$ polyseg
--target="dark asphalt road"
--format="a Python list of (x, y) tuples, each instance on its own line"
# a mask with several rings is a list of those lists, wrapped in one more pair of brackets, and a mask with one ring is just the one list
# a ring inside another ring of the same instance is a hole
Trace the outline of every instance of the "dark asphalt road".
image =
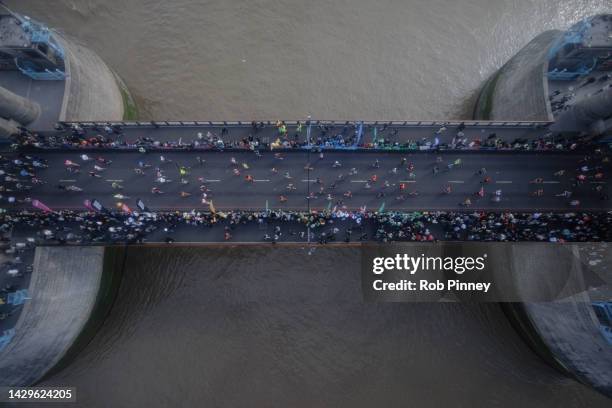
[[(82, 161), (79, 153), (54, 151), (37, 155), (49, 161), (49, 168), (36, 173), (47, 184), (35, 186), (28, 194), (13, 193), (19, 199), (27, 197), (41, 200), (53, 209), (82, 209), (84, 199), (97, 199), (110, 208), (120, 201), (134, 209), (136, 199), (141, 197), (150, 209), (209, 209), (201, 200), (200, 184), (204, 184), (211, 190), (208, 194), (217, 209), (263, 209), (268, 201), (270, 208), (303, 209), (322, 209), (337, 205), (356, 210), (365, 205), (369, 209), (376, 210), (384, 203), (386, 209), (413, 210), (460, 209), (459, 203), (470, 197), (473, 203), (472, 208), (492, 209), (557, 210), (570, 208), (569, 199), (555, 196), (566, 190), (574, 191), (572, 198), (580, 200), (582, 209), (610, 209), (610, 202), (602, 200), (594, 189), (600, 184), (609, 193), (609, 163), (603, 170), (606, 178), (597, 181), (592, 178), (576, 188), (571, 188), (580, 156), (571, 154), (495, 153), (441, 153), (440, 174), (432, 175), (437, 155), (432, 153), (382, 153), (326, 152), (322, 160), (314, 153), (295, 151), (282, 154), (282, 161), (268, 151), (258, 157), (252, 152), (177, 152), (164, 154), (172, 163), (160, 164), (160, 154), (110, 151), (99, 155), (113, 162), (100, 173), (100, 178), (90, 176), (88, 172), (93, 169), (94, 161)], [(484, 185), (485, 197), (479, 198), (473, 195), (480, 189), (483, 177), (476, 174), (484, 166), (492, 181)], [(415, 165), (415, 179), (410, 178), (406, 167), (399, 166), (402, 156)], [(80, 164), (81, 174), (68, 173), (64, 164), (66, 159)], [(178, 165), (189, 167), (188, 184), (180, 184)], [(142, 176), (134, 172), (140, 160), (152, 165)], [(171, 182), (161, 183), (155, 181), (157, 166)], [(83, 187), (83, 192), (67, 192), (59, 189), (57, 185)], [(461, 157), (463, 163), (448, 172), (446, 164)], [(502, 190), (501, 203), (492, 202), (492, 195), (497, 188)], [(404, 200), (397, 200), (400, 183), (405, 183)], [(323, 194), (310, 200), (306, 199), (310, 192), (319, 192), (322, 186)], [(379, 177), (368, 190), (366, 183), (374, 174)], [(152, 186), (157, 186), (165, 193), (155, 195), (151, 191)], [(557, 177), (553, 174), (562, 169), (566, 169), (566, 176)], [(539, 176), (545, 180), (542, 184), (529, 183)], [(543, 196), (535, 197), (531, 194), (538, 189), (543, 189)], [(119, 190), (111, 188), (113, 180), (124, 187)], [(444, 195), (442, 188), (451, 185), (452, 192)], [(244, 181), (246, 173), (253, 176), (254, 182)], [(191, 196), (182, 199), (180, 191), (190, 192)], [(380, 162), (380, 169), (371, 167), (377, 158)], [(351, 168), (357, 168), (357, 175), (347, 175)], [(197, 164), (197, 155), (206, 161), (203, 165)], [(340, 168), (331, 167), (337, 159), (342, 164)], [(240, 177), (233, 174), (233, 168), (240, 168)], [(287, 202), (280, 203), (280, 194), (287, 196)], [(309, 161), (314, 169), (310, 171), (304, 170)], [(343, 197), (346, 191), (352, 191), (352, 198)], [(231, 165), (230, 157), (235, 157), (238, 165)], [(295, 185), (295, 190), (287, 190), (288, 183)], [(122, 194), (128, 198), (114, 198), (114, 194)], [(385, 197), (376, 197), (379, 192), (385, 192)], [(343, 174), (345, 179), (338, 181), (338, 174)], [(391, 173), (394, 167), (398, 168), (397, 174)], [(23, 202), (14, 206), (30, 206)], [(333, 196), (331, 201), (326, 198), (329, 193)], [(287, 171), (292, 179), (284, 178)], [(323, 184), (315, 183), (319, 177)], [(335, 190), (330, 188), (336, 180)], [(92, 158), (99, 154), (89, 153)], [(385, 188), (384, 181), (391, 185)], [(249, 169), (242, 167), (245, 162)]]

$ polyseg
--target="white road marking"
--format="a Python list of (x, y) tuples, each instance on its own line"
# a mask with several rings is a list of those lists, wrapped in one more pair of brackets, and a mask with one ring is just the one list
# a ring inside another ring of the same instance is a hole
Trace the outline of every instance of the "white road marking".
[(316, 180), (311, 180), (306, 179), (302, 180), (302, 182), (316, 182)]
[(62, 179), (58, 181), (62, 182), (76, 182), (76, 180), (68, 179)]
[(560, 184), (560, 181), (543, 181), (543, 184)]
[(221, 180), (217, 179), (205, 179), (204, 182), (221, 182)]
[(105, 181), (110, 182), (123, 182), (123, 180), (115, 179), (108, 179)]
[(512, 181), (496, 181), (496, 184), (512, 184)]
[(416, 183), (416, 180), (403, 180), (405, 181), (400, 181), (400, 183)]
[(369, 181), (365, 180), (351, 180), (351, 183), (366, 183)]
[(448, 183), (453, 183), (460, 184), (464, 183), (464, 181), (456, 180), (451, 180), (453, 181), (448, 181)]
[(268, 179), (255, 179), (254, 182), (270, 182), (270, 180)]

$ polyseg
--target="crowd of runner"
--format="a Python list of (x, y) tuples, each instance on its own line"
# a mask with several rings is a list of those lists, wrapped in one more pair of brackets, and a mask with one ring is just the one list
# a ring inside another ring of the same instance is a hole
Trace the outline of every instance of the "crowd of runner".
[[(258, 236), (260, 240), (273, 242), (288, 241), (325, 243), (334, 241), (347, 242), (370, 240), (383, 241), (525, 241), (564, 242), (612, 241), (612, 212), (527, 213), (523, 212), (386, 212), (381, 214), (374, 212), (305, 212), (273, 210), (272, 211), (188, 212), (143, 212), (139, 213), (62, 211), (49, 213), (26, 211), (0, 214), (0, 233), (11, 233), (41, 241), (65, 243), (128, 242), (146, 242), (150, 240), (172, 242), (182, 234), (188, 240), (190, 236), (201, 238), (207, 236), (211, 241), (232, 240), (235, 234), (241, 233)], [(186, 226), (197, 228), (192, 236)]]
[[(576, 191), (592, 190), (602, 200), (609, 200), (605, 170), (609, 168), (608, 150), (597, 147), (586, 152), (577, 163), (563, 163), (557, 172), (543, 176), (566, 180), (569, 190), (553, 193), (575, 209), (567, 213), (471, 212), (472, 201), (488, 196), (493, 201), (502, 200), (502, 188), (491, 186), (491, 173), (484, 167), (478, 169), (479, 189), (470, 196), (458, 198), (461, 212), (436, 212), (422, 213), (367, 210), (365, 206), (351, 201), (353, 194), (342, 181), (358, 172), (367, 174), (359, 188), (368, 189), (378, 198), (403, 201), (420, 193), (413, 187), (401, 182), (392, 184), (387, 180), (399, 172), (411, 180), (424, 171), (436, 174), (464, 165), (461, 160), (433, 154), (432, 169), (416, 169), (414, 163), (399, 154), (393, 169), (380, 173), (381, 164), (377, 158), (365, 169), (350, 168), (338, 160), (328, 163), (336, 172), (330, 180), (313, 179), (312, 187), (297, 208), (318, 199), (326, 200), (327, 210), (318, 212), (278, 210), (217, 212), (211, 203), (212, 192), (204, 177), (198, 177), (194, 169), (204, 168), (205, 160), (197, 155), (197, 163), (173, 163), (162, 153), (137, 155), (142, 158), (130, 170), (151, 184), (149, 200), (164, 193), (168, 185), (180, 185), (180, 198), (198, 197), (201, 212), (152, 212), (144, 208), (135, 213), (124, 204), (130, 193), (119, 181), (112, 181), (111, 188), (117, 207), (109, 209), (87, 205), (87, 212), (54, 211), (42, 205), (36, 207), (43, 212), (25, 209), (18, 213), (13, 207), (31, 208), (36, 201), (37, 184), (57, 184), (58, 194), (84, 191), (83, 185), (78, 185), (77, 179), (105, 183), (103, 175), (112, 164), (111, 154), (80, 151), (77, 159), (66, 159), (62, 164), (68, 178), (76, 180), (74, 184), (59, 183), (55, 180), (44, 180), (45, 171), (50, 165), (39, 152), (25, 149), (18, 153), (0, 156), (0, 205), (12, 209), (1, 216), (2, 230), (7, 231), (14, 227), (33, 230), (40, 238), (71, 242), (132, 242), (145, 240), (153, 233), (167, 233), (163, 239), (173, 240), (172, 232), (177, 225), (222, 226), (224, 239), (231, 240), (236, 229), (243, 224), (275, 224), (273, 231), (266, 232), (262, 239), (273, 242), (286, 240), (341, 241), (368, 240), (393, 241), (473, 240), (512, 241), (565, 241), (610, 240), (610, 213), (580, 211), (580, 202), (575, 196)], [(126, 147), (121, 128), (108, 126), (102, 129), (84, 129), (76, 125), (44, 138), (23, 130), (20, 146), (57, 147)], [(249, 148), (259, 158), (264, 148), (303, 147), (305, 124), (299, 123), (291, 132), (284, 122), (274, 124), (252, 123), (252, 136), (245, 140), (234, 141), (232, 147)], [(337, 126), (319, 125), (313, 137), (314, 144), (335, 146), (350, 145), (356, 142), (355, 125)], [(181, 147), (227, 148), (230, 130), (223, 128), (219, 134), (199, 134), (195, 141)], [(253, 184), (252, 165), (235, 159), (230, 153), (227, 157), (233, 176)], [(280, 203), (285, 203), (296, 188), (291, 173), (272, 166), (270, 176), (285, 179), (286, 191), (281, 191), (277, 198)], [(520, 149), (527, 148), (576, 149), (576, 140), (557, 141), (558, 146), (541, 140), (518, 145)], [(475, 141), (466, 141), (461, 125), (451, 140), (451, 148), (474, 148)], [(257, 136), (266, 126), (274, 126), (277, 139), (266, 146)], [(166, 146), (151, 139), (140, 139), (132, 146), (144, 153), (154, 147)], [(502, 143), (494, 135), (476, 145), (517, 149), (517, 145)], [(531, 196), (544, 196), (542, 177), (530, 181)], [(318, 160), (322, 164), (325, 152), (318, 148), (305, 168), (309, 171)], [(382, 124), (379, 133), (391, 135), (397, 130)], [(275, 163), (283, 163), (285, 152), (274, 152)], [(452, 185), (443, 185), (439, 194), (453, 194)], [(435, 134), (435, 138), (449, 131), (442, 127)]]
[(556, 135), (546, 129), (542, 129), (542, 136), (534, 139), (518, 138), (506, 140), (494, 131), (469, 137), (464, 124), (452, 127), (443, 126), (432, 130), (430, 136), (412, 140), (402, 140), (400, 127), (387, 124), (361, 126), (356, 123), (342, 124), (318, 123), (312, 126), (308, 137), (305, 123), (299, 122), (290, 126), (281, 120), (273, 124), (265, 124), (261, 122), (253, 122), (247, 136), (236, 136), (244, 134), (244, 128), (225, 127), (213, 128), (205, 132), (194, 130), (194, 135), (187, 140), (181, 137), (175, 140), (155, 139), (155, 129), (151, 129), (147, 136), (127, 137), (120, 125), (95, 126), (83, 127), (77, 124), (68, 125), (59, 125), (56, 133), (43, 135), (32, 133), (23, 128), (18, 140), (20, 146), (47, 148), (110, 148), (147, 150), (170, 149), (241, 149), (260, 150), (306, 148), (346, 148), (420, 150), (475, 150), (479, 149), (496, 150), (573, 150), (591, 145), (590, 138)]
[[(238, 180), (242, 179), (244, 184), (252, 184), (256, 181), (252, 171), (264, 171), (270, 179), (281, 181), (285, 185), (272, 200), (286, 206), (291, 197), (291, 208), (298, 208), (304, 205), (346, 209), (364, 208), (364, 203), (353, 197), (353, 193), (368, 191), (367, 196), (374, 196), (382, 202), (387, 199), (396, 208), (419, 196), (415, 182), (419, 173), (419, 183), (439, 183), (438, 195), (458, 197), (454, 205), (467, 208), (476, 207), (475, 203), (482, 199), (501, 203), (504, 196), (502, 186), (493, 180), (494, 169), (478, 168), (473, 176), (480, 181), (471, 193), (455, 193), (453, 185), (447, 184), (435, 175), (464, 167), (463, 159), (445, 155), (433, 155), (426, 169), (416, 167), (415, 163), (400, 154), (393, 164), (387, 158), (383, 164), (377, 157), (366, 167), (356, 168), (342, 163), (339, 157), (329, 160), (323, 151), (310, 155), (311, 161), (305, 164), (304, 171), (309, 173), (316, 168), (328, 167), (325, 181), (321, 176), (312, 176), (308, 192), (298, 192), (299, 174), (302, 169), (287, 168), (279, 170), (290, 153), (266, 153), (274, 159), (272, 167), (262, 170), (257, 162), (262, 155), (256, 150), (250, 163), (242, 155), (239, 160), (227, 153), (227, 168), (232, 170), (229, 177)], [(58, 189), (57, 193), (88, 193), (86, 185), (97, 191), (109, 190), (108, 197), (90, 197), (105, 200), (113, 199), (119, 207), (130, 198), (130, 186), (124, 186), (122, 181), (107, 180), (106, 174), (113, 165), (108, 154), (103, 155), (82, 152), (53, 166), (62, 166), (66, 175), (58, 178), (69, 180), (70, 183), (47, 179), (45, 171), (50, 165), (41, 155), (32, 152), (0, 156), (0, 204), (23, 205), (31, 203), (44, 184), (49, 184)], [(560, 207), (581, 207), (580, 196), (594, 196), (603, 201), (609, 200), (606, 173), (610, 166), (608, 149), (597, 148), (584, 155), (572, 155), (573, 161), (560, 162), (558, 170), (529, 181), (529, 194), (533, 197), (554, 196)], [(189, 163), (175, 163), (165, 155), (136, 154), (137, 161), (120, 170), (137, 175), (138, 187), (147, 186), (150, 190), (143, 199), (155, 202), (155, 196), (168, 195), (168, 189), (179, 190), (179, 201), (191, 197), (198, 201), (186, 200), (193, 205), (210, 206), (213, 192), (208, 181), (204, 176), (208, 172), (205, 159), (200, 156), (191, 156)], [(544, 189), (545, 177), (562, 186), (566, 189)], [(347, 179), (358, 175), (361, 180), (357, 183), (348, 183)]]

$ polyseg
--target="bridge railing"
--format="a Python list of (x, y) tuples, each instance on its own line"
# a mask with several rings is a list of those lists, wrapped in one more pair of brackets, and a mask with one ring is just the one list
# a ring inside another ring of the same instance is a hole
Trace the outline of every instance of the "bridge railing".
[[(473, 127), (484, 128), (544, 128), (554, 123), (550, 121), (435, 121), (349, 121), (315, 120), (306, 121), (288, 120), (283, 123), (288, 126), (307, 125), (317, 126), (321, 125), (332, 126), (355, 126), (359, 124), (369, 127), (383, 126), (394, 127), (417, 127), (432, 128), (465, 126), (467, 128)], [(75, 125), (85, 128), (110, 126), (114, 128), (118, 126), (125, 129), (134, 128), (188, 127), (217, 128), (243, 128), (252, 126), (252, 121), (81, 121), (63, 121), (58, 123), (65, 127), (71, 127)], [(256, 121), (257, 125), (263, 123), (266, 126), (275, 126), (277, 121)]]

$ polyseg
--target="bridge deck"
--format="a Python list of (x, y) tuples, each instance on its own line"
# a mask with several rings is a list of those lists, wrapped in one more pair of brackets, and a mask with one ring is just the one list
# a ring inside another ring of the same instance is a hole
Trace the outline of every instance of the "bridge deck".
[[(322, 160), (317, 154), (299, 150), (282, 153), (280, 159), (272, 152), (262, 152), (260, 158), (253, 152), (182, 151), (165, 153), (166, 163), (160, 163), (160, 153), (114, 152), (87, 153), (92, 157), (102, 156), (113, 161), (102, 171), (95, 172), (101, 177), (94, 177), (88, 174), (94, 167), (94, 160), (82, 161), (80, 151), (47, 151), (37, 155), (48, 161), (49, 167), (36, 172), (46, 184), (34, 186), (31, 191), (10, 193), (21, 199), (28, 197), (40, 200), (53, 209), (83, 209), (84, 199), (98, 199), (104, 206), (113, 207), (120, 201), (133, 208), (136, 199), (141, 198), (150, 209), (209, 209), (208, 205), (202, 203), (201, 184), (209, 189), (206, 199), (212, 199), (217, 210), (279, 208), (300, 210), (329, 208), (344, 205), (349, 209), (358, 209), (365, 205), (371, 211), (384, 205), (387, 210), (413, 210), (458, 209), (460, 202), (471, 196), (473, 208), (492, 209), (552, 210), (569, 209), (569, 199), (555, 196), (566, 190), (574, 191), (572, 198), (580, 200), (582, 209), (610, 210), (609, 201), (602, 200), (594, 188), (601, 186), (604, 192), (610, 192), (609, 178), (596, 180), (591, 177), (584, 184), (572, 188), (581, 155), (566, 153), (550, 153), (542, 155), (514, 152), (502, 153), (449, 152), (440, 154), (442, 162), (436, 163), (437, 155), (432, 153), (337, 152), (326, 152)], [(80, 174), (68, 173), (64, 164), (65, 159), (80, 164)], [(140, 160), (151, 165), (142, 176), (134, 171)], [(188, 167), (187, 184), (180, 184), (179, 166)], [(403, 156), (414, 165), (414, 177), (410, 176), (407, 165), (399, 166)], [(83, 192), (66, 192), (57, 187), (71, 185), (81, 187)], [(490, 183), (482, 184), (483, 177), (476, 173), (484, 167), (491, 178)], [(492, 202), (492, 196), (497, 189), (502, 189), (501, 202)], [(156, 182), (157, 166), (169, 182)], [(462, 159), (462, 164), (448, 171), (447, 164)], [(474, 195), (484, 185), (485, 196), (481, 198)], [(452, 194), (442, 194), (442, 188), (451, 185)], [(554, 177), (554, 173), (566, 169), (565, 177)], [(158, 186), (164, 194), (153, 194), (151, 188)], [(29, 207), (29, 203), (16, 203), (13, 208)], [(545, 180), (540, 184), (529, 183), (537, 177)], [(543, 196), (531, 195), (538, 189), (543, 189)], [(610, 164), (606, 164), (603, 172), (608, 177)], [(112, 182), (120, 184), (123, 189), (113, 189)], [(435, 165), (441, 170), (437, 175), (432, 174)], [(182, 191), (190, 193), (190, 197), (180, 197)], [(357, 174), (349, 175), (350, 168), (356, 168)], [(246, 174), (253, 177), (252, 183), (245, 180)], [(380, 169), (372, 166), (377, 159), (380, 163)], [(333, 168), (334, 161), (340, 162), (341, 167)], [(286, 196), (287, 202), (280, 202), (280, 195)], [(122, 194), (127, 198), (115, 198), (114, 194)], [(240, 176), (234, 175), (234, 169), (240, 170)], [(230, 161), (231, 157), (236, 158), (235, 166)], [(402, 182), (407, 188), (400, 192)], [(352, 197), (343, 196), (350, 190)], [(370, 181), (375, 174), (378, 181)], [(199, 164), (198, 155), (205, 163)], [(294, 190), (287, 188), (291, 182)], [(313, 169), (306, 169), (308, 162)], [(313, 192), (314, 198), (306, 199)]]
[[(287, 135), (281, 135), (274, 122), (261, 122), (264, 127), (254, 128), (250, 123), (238, 122), (156, 122), (155, 127), (149, 122), (112, 122), (121, 128), (121, 135), (112, 135), (111, 139), (130, 144), (136, 143), (139, 139), (148, 138), (161, 142), (191, 144), (196, 141), (204, 143), (208, 134), (222, 138), (224, 142), (238, 142), (251, 137), (259, 139), (263, 143), (271, 143), (279, 139), (284, 139), (303, 143), (308, 139), (314, 144), (328, 139), (343, 140), (342, 144), (366, 146), (375, 142), (397, 143), (401, 144), (417, 141), (435, 143), (435, 137), (442, 144), (450, 144), (461, 128), (468, 142), (479, 141), (484, 142), (490, 137), (496, 137), (508, 142), (518, 139), (533, 140), (544, 136), (547, 132), (548, 122), (489, 122), (485, 121), (445, 122), (424, 121), (416, 122), (363, 122), (349, 122), (313, 121), (310, 127), (303, 123), (300, 129), (296, 121), (286, 122)], [(104, 133), (104, 123), (84, 122), (83, 126), (88, 136)], [(440, 132), (441, 127), (447, 129)]]

